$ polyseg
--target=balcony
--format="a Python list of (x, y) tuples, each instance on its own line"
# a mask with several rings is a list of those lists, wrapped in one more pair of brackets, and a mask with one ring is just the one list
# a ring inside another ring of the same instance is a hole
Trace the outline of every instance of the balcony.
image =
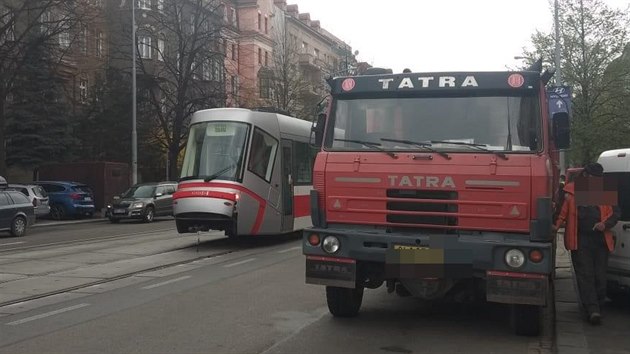
[(307, 68), (314, 69), (321, 69), (316, 65), (316, 61), (315, 58), (312, 54), (308, 53), (301, 53), (299, 56), (299, 64)]

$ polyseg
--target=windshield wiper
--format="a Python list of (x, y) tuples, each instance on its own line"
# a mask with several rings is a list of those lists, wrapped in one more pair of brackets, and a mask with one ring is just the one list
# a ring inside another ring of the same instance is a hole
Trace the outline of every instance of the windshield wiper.
[(204, 177), (205, 176), (198, 176), (194, 175), (192, 176), (182, 177), (177, 181), (180, 182), (190, 180), (196, 179), (200, 179)]
[(501, 152), (490, 150), (485, 147), (485, 145), (478, 144), (472, 143), (461, 142), (445, 141), (437, 140), (433, 140), (432, 139), (431, 144), (451, 144), (456, 145), (467, 146), (478, 149), (478, 150), (486, 152), (490, 152), (506, 160), (508, 159), (507, 155)]
[(371, 148), (385, 153), (393, 158), (397, 158), (396, 154), (390, 151), (385, 150), (383, 147), (381, 147), (379, 143), (377, 143), (366, 141), (347, 139), (333, 139), (336, 141), (355, 143), (363, 145)]
[(420, 142), (410, 141), (412, 140), (397, 139), (381, 138), (380, 140), (388, 142), (395, 142), (410, 145), (414, 145), (424, 149), (431, 152), (436, 153), (445, 158), (449, 160), (451, 159), (449, 155), (445, 152), (438, 151), (432, 148), (430, 143)]
[(209, 182), (217, 178), (227, 171), (237, 166), (235, 165), (237, 164), (232, 164), (221, 170), (220, 171), (213, 174), (204, 178), (204, 182)]

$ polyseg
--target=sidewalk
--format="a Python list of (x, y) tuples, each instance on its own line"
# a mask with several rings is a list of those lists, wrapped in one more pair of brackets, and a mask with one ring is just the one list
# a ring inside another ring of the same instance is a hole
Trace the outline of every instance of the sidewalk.
[(557, 242), (555, 291), (556, 331), (556, 348), (558, 354), (574, 354), (591, 353), (595, 354), (606, 353), (630, 353), (630, 298), (626, 305), (621, 304), (608, 304), (603, 311), (604, 318), (601, 326), (593, 326), (586, 322), (580, 311), (573, 269), (571, 264), (570, 253), (564, 248), (563, 235), (559, 233)]

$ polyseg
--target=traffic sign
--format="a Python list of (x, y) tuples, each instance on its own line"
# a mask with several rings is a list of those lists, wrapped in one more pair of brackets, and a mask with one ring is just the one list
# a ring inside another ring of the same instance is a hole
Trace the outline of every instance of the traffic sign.
[(565, 112), (571, 115), (571, 88), (568, 86), (552, 86), (547, 88), (547, 95), (549, 108), (549, 112), (551, 116), (555, 113), (561, 112)]

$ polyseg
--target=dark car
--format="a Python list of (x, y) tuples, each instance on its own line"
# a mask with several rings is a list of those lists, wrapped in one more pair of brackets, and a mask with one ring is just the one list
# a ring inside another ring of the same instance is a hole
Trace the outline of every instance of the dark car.
[(76, 182), (58, 181), (38, 181), (33, 183), (39, 185), (47, 192), (49, 198), (50, 212), (50, 216), (56, 220), (60, 220), (66, 217), (76, 217), (85, 216), (92, 217), (95, 211), (94, 198), (92, 190), (85, 184)]
[(2, 177), (0, 177), (0, 231), (9, 231), (11, 235), (17, 237), (25, 235), (28, 228), (30, 226), (35, 222), (34, 206), (25, 195), (17, 191), (7, 188), (6, 180)]
[(176, 190), (177, 186), (177, 182), (162, 182), (158, 183), (148, 183), (138, 184), (133, 186), (119, 197), (115, 197), (113, 203), (107, 206), (107, 215), (112, 223), (116, 223), (123, 219), (141, 219), (147, 222), (152, 222), (155, 216), (169, 216), (173, 214), (172, 195)]

